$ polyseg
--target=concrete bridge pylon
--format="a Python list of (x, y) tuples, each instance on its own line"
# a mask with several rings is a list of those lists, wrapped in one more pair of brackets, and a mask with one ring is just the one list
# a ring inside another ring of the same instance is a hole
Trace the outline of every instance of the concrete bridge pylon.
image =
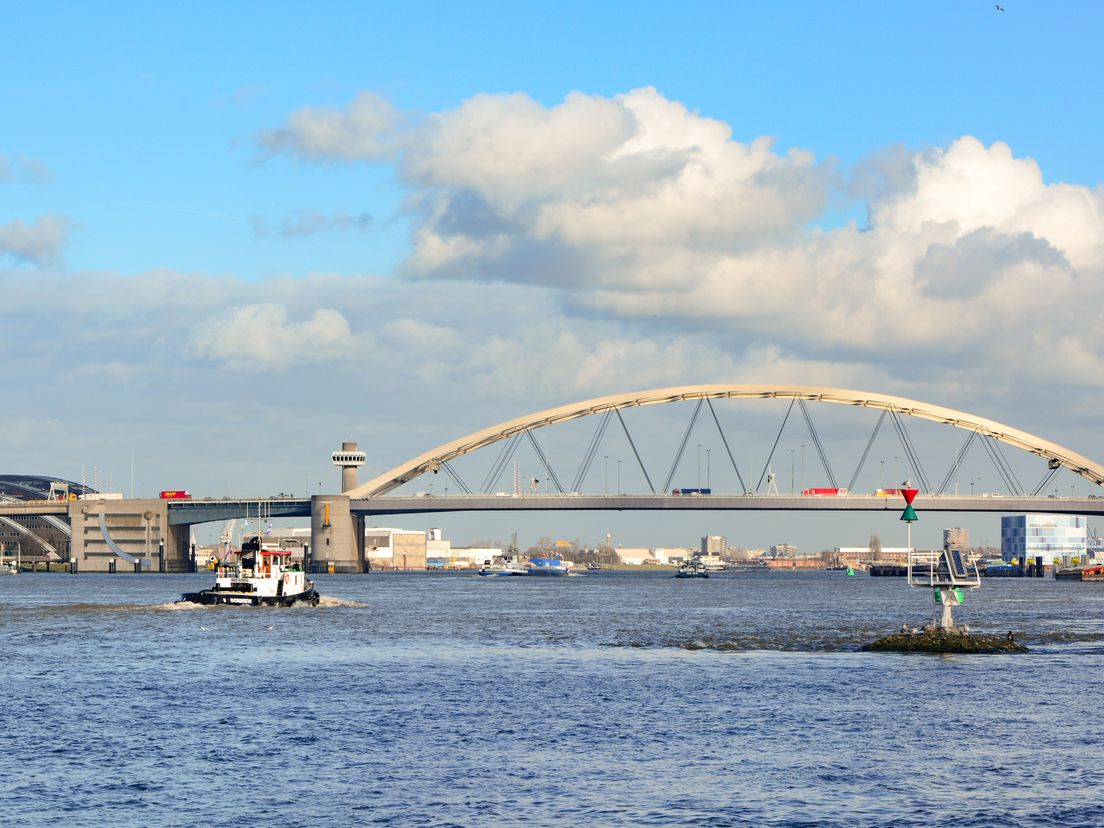
[(315, 572), (359, 573), (364, 571), (364, 531), (365, 519), (363, 515), (355, 515), (351, 512), (349, 496), (344, 495), (317, 495), (311, 497), (311, 567)]

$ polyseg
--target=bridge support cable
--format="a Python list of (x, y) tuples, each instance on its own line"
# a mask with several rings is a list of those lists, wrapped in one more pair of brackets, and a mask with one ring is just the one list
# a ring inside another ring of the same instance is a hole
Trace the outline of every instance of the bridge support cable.
[(1009, 488), (1009, 494), (1023, 495), (1023, 489), (1009, 463), (1000, 450), (999, 445), (993, 438), (988, 436), (982, 440), (985, 447), (1005, 483)]
[(461, 491), (468, 495), (472, 495), (473, 493), (456, 471), (447, 461), (442, 461), (440, 466), (450, 477)]
[(995, 440), (994, 438), (990, 438), (993, 446), (997, 453), (1001, 458), (1013, 482), (1016, 486), (1016, 494), (1022, 496), (1024, 493), (1024, 489), (1011, 465), (1007, 460), (1004, 454), (999, 441)]
[(825, 452), (816, 430), (804, 399), (798, 398), (799, 407), (808, 427), (812, 439), (828, 478), (830, 485), (834, 488), (839, 488), (831, 469)]
[(513, 434), (503, 442), (503, 446), (483, 481), (480, 490), (484, 494), (492, 491), (505, 468), (513, 456), (521, 437), (521, 432)]
[(905, 454), (913, 473), (920, 485), (922, 491), (931, 492), (932, 488), (926, 477), (918, 455), (898, 411), (891, 411), (892, 420)]
[(545, 454), (530, 429), (526, 429), (525, 433), (537, 454), (548, 476), (556, 487), (560, 494), (564, 494), (564, 490)]
[(736, 463), (725, 434), (722, 428), (710, 398), (705, 398), (708, 405), (728, 456), (739, 481), (742, 492), (746, 494), (748, 490)]
[(621, 414), (619, 409), (614, 409), (618, 419), (629, 442), (651, 492), (656, 495), (656, 491), (649, 476), (638, 451)]
[(571, 492), (580, 492), (584, 480), (601, 444), (606, 429), (612, 417), (612, 410), (607, 409), (599, 419), (599, 423), (584, 456), (578, 472), (573, 482)]
[(955, 459), (952, 465), (948, 471), (939, 489), (935, 494), (942, 495), (956, 475), (972, 443), (978, 437), (978, 432), (971, 431), (957, 454)]
[(667, 478), (662, 489), (665, 493), (670, 490), (672, 482), (676, 473), (678, 465), (682, 457), (703, 404), (703, 400), (699, 398), (685, 432), (681, 443), (675, 456)]
[(847, 487), (849, 492), (854, 490), (855, 483), (867, 458), (886, 416), (887, 411), (883, 409), (869, 440), (852, 477)]
[(775, 440), (773, 444), (765, 465), (755, 488), (755, 492), (758, 492), (762, 484), (763, 480), (767, 475), (774, 452), (775, 451), (797, 398), (793, 397), (787, 411)]
[(1043, 489), (1047, 486), (1056, 475), (1061, 468), (1061, 464), (1053, 460), (1048, 463), (1048, 470), (1042, 479), (1032, 492), (1031, 495), (1033, 497), (1038, 496)]
[(982, 445), (988, 455), (1004, 484), (1009, 490), (1010, 494), (1013, 490), (1013, 485), (1006, 472), (993, 450), (988, 440), (982, 437)]

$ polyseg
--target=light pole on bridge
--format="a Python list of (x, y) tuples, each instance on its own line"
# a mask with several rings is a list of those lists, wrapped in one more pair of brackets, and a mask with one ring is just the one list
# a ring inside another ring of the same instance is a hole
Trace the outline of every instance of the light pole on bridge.
[(608, 455), (604, 455), (604, 494), (608, 495)]
[(792, 495), (794, 492), (794, 471), (795, 449), (791, 448), (790, 450), (791, 454), (791, 486), (790, 491)]

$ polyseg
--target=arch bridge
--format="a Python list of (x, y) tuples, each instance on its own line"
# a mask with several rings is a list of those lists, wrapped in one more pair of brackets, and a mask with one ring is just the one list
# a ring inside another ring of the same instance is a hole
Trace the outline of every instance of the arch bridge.
[[(475, 494), (450, 465), (451, 460), (498, 443), (504, 444), (489, 478), (495, 480), (523, 437), (530, 441), (544, 467), (547, 477), (562, 495), (576, 491), (597, 451), (597, 445), (614, 417), (623, 429), (652, 495), (665, 495), (695, 423), (706, 407), (715, 423), (728, 458), (746, 496), (758, 493), (786, 424), (796, 406), (810, 430), (812, 441), (833, 488), (851, 489), (861, 471), (880, 428), (888, 418), (897, 434), (914, 480), (923, 493), (942, 496), (975, 441), (980, 441), (1013, 495), (1036, 497), (1062, 467), (1098, 486), (1104, 486), (1104, 466), (1054, 442), (1016, 428), (962, 411), (906, 398), (850, 389), (796, 385), (696, 385), (664, 388), (606, 396), (552, 408), (499, 423), (431, 449), (344, 493), (354, 499), (376, 499), (425, 474), (446, 471), (464, 494)], [(711, 401), (721, 399), (789, 399), (790, 405), (766, 463), (753, 488), (751, 476), (745, 481)], [(658, 490), (620, 413), (623, 409), (697, 400), (696, 408), (665, 483)], [(838, 485), (814, 426), (806, 402), (838, 404), (882, 411), (848, 487)], [(549, 425), (596, 415), (601, 419), (572, 487), (564, 488), (533, 433)], [(966, 438), (940, 485), (930, 482), (906, 427), (903, 416), (949, 425), (966, 433)], [(1029, 493), (1019, 482), (999, 447), (1003, 444), (1033, 454), (1046, 462), (1042, 480)]]
[[(188, 560), (189, 525), (264, 513), (272, 517), (311, 516), (313, 550), (321, 552), (325, 543), (341, 571), (360, 571), (364, 516), (462, 511), (603, 510), (716, 510), (897, 511), (902, 507), (899, 498), (854, 494), (854, 485), (883, 425), (895, 431), (913, 480), (921, 491), (918, 509), (930, 512), (1033, 512), (1104, 515), (1104, 493), (1074, 497), (1039, 496), (1059, 471), (1065, 468), (1097, 487), (1104, 487), (1104, 466), (1074, 451), (1028, 432), (962, 411), (900, 397), (847, 389), (797, 385), (693, 385), (611, 395), (551, 408), (490, 426), (429, 450), (337, 496), (238, 500), (57, 502), (0, 504), (0, 519), (50, 514), (73, 525), (73, 553), (92, 541), (108, 543), (105, 518), (119, 521), (110, 527), (120, 545), (129, 542), (147, 558), (160, 539), (173, 569)], [(740, 469), (712, 401), (725, 399), (789, 400), (789, 405), (761, 472)], [(621, 413), (625, 409), (681, 402), (697, 403), (665, 480), (649, 472)], [(808, 405), (811, 401), (880, 411), (880, 416), (848, 482), (837, 479), (816, 430)], [(835, 497), (783, 495), (770, 487), (770, 466), (790, 416), (803, 418)], [(728, 494), (691, 490), (671, 491), (670, 484), (698, 419), (712, 419), (740, 488)], [(499, 453), (485, 480), (494, 485), (522, 440), (528, 440), (552, 484), (544, 493), (496, 493), (467, 486), (450, 461), (498, 443)], [(649, 491), (636, 494), (596, 495), (579, 492), (608, 426), (615, 424), (624, 432)], [(542, 427), (593, 416), (598, 423), (572, 484), (563, 486), (535, 435)], [(963, 432), (964, 439), (940, 484), (929, 479), (905, 424), (909, 418), (949, 425)], [(973, 445), (980, 443), (1006, 485), (1007, 493), (963, 496), (945, 491)], [(457, 494), (450, 496), (402, 495), (395, 491), (421, 475), (443, 472), (455, 481)], [(1009, 446), (1041, 459), (1043, 478), (1032, 488), (1021, 485), (1000, 447)]]

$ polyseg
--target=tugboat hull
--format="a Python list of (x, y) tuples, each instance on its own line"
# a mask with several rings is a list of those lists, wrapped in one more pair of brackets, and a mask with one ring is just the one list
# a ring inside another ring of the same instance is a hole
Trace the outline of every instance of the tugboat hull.
[(230, 605), (275, 606), (287, 607), (299, 603), (308, 603), (313, 606), (317, 606), (321, 597), (316, 590), (290, 595), (270, 596), (213, 589), (208, 589), (192, 593), (185, 593), (177, 603), (194, 603), (204, 605)]

